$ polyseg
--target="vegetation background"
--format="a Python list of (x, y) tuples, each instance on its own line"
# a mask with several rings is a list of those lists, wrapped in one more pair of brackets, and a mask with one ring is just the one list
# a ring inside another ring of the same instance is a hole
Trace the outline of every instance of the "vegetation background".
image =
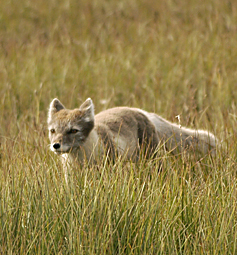
[[(9, 0), (0, 2), (0, 236), (0, 254), (237, 254), (237, 136), (237, 2), (233, 0), (186, 0), (182, 1), (172, 0), (109, 0), (50, 0), (44, 1)], [(222, 141), (216, 157), (207, 156), (200, 159), (188, 159), (182, 156), (172, 157), (164, 151), (155, 162), (142, 160), (135, 165), (118, 160), (114, 165), (105, 164), (103, 160), (96, 166), (71, 170), (67, 187), (59, 159), (49, 151), (47, 135), (47, 109), (53, 97), (57, 97), (69, 108), (78, 107), (88, 96), (93, 99), (96, 112), (113, 106), (124, 105), (142, 108), (148, 111), (154, 111), (171, 121), (178, 122), (175, 116), (180, 115), (180, 125), (210, 130)], [(158, 166), (162, 159), (163, 170), (159, 173)]]

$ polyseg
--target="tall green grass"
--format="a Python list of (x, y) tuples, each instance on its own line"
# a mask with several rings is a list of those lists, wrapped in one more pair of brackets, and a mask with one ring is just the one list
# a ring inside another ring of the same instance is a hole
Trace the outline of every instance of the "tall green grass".
[[(93, 1), (62, 0), (58, 1), (19, 1), (11, 0), (0, 3), (0, 199), (0, 254), (236, 254), (237, 236), (237, 174), (236, 109), (237, 95), (237, 53), (236, 44), (237, 4), (233, 1), (210, 0), (206, 1)], [(207, 156), (200, 159), (182, 156), (173, 157), (167, 152), (161, 152), (155, 160), (141, 160), (136, 164), (118, 159), (113, 165), (102, 159), (96, 166), (75, 167), (70, 172), (67, 186), (60, 160), (49, 151), (46, 120), (49, 102), (57, 96), (69, 108), (77, 107), (88, 97), (92, 97), (97, 112), (113, 106), (126, 105), (153, 111), (172, 121), (177, 122), (175, 116), (181, 115), (180, 125), (211, 130), (217, 136), (220, 142), (216, 157)]]

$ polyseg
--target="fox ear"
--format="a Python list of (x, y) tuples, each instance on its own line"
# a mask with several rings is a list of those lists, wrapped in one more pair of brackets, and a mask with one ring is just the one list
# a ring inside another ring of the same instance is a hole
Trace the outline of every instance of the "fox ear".
[(48, 124), (51, 120), (53, 115), (57, 112), (65, 108), (61, 102), (56, 98), (55, 99), (54, 98), (50, 104), (48, 115)]
[(80, 106), (79, 110), (84, 113), (85, 119), (88, 123), (89, 122), (94, 120), (94, 106), (92, 101), (91, 98), (89, 98)]

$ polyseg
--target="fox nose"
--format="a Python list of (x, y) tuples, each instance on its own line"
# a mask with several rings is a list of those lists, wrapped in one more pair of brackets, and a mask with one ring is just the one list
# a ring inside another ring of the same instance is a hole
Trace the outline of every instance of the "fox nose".
[(53, 146), (54, 149), (59, 149), (60, 147), (60, 143), (54, 143)]

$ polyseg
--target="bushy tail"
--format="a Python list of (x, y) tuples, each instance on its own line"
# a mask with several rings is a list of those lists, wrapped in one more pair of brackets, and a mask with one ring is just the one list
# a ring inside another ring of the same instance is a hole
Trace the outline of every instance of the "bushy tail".
[(152, 121), (156, 128), (161, 142), (165, 142), (165, 147), (170, 151), (175, 154), (180, 152), (184, 150), (191, 149), (196, 152), (203, 154), (207, 154), (210, 153), (214, 155), (216, 152), (216, 143), (217, 139), (213, 134), (203, 130), (195, 130), (183, 127), (181, 127), (178, 125), (170, 122), (153, 113), (148, 113), (148, 118)]

